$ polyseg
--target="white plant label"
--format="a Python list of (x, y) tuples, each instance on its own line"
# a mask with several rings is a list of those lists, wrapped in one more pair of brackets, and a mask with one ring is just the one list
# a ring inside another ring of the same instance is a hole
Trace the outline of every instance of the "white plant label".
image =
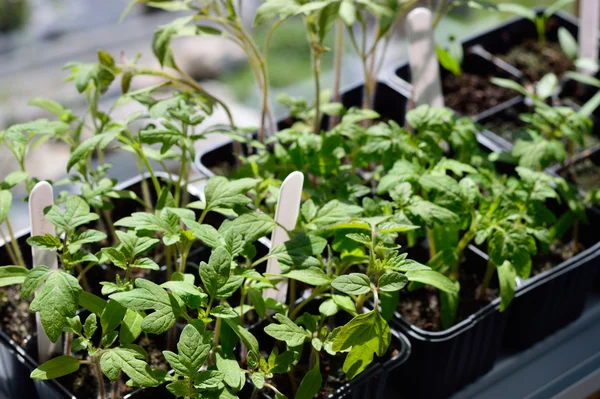
[[(55, 226), (47, 220), (44, 214), (44, 208), (54, 205), (53, 188), (48, 182), (42, 181), (35, 185), (30, 195), (29, 202), (29, 207), (31, 230), (31, 236), (35, 236), (48, 234), (55, 235)], [(36, 317), (38, 348), (39, 359), (40, 363), (47, 361), (54, 350), (55, 345), (61, 346), (59, 343), (53, 344), (49, 339), (45, 333), (40, 318), (39, 313), (36, 313)], [(58, 269), (58, 264), (57, 255), (55, 251), (50, 251), (42, 250), (32, 247), (32, 251), (33, 267), (44, 265), (52, 269)]]
[[(290, 238), (287, 232), (295, 229), (297, 221), (299, 215), (304, 176), (301, 172), (295, 171), (288, 175), (281, 186), (278, 202), (276, 206), (275, 216), (275, 220), (278, 224), (273, 232), (271, 242), (271, 250), (280, 244), (286, 241)], [(287, 297), (288, 281), (284, 279), (277, 285), (277, 289), (266, 289), (263, 296), (273, 298), (280, 302), (285, 303)], [(276, 259), (270, 258), (267, 264), (267, 273), (276, 274), (281, 273), (280, 265)]]
[[(579, 13), (580, 21), (578, 42), (579, 40), (579, 52), (578, 57), (581, 59), (588, 59), (598, 62), (598, 34), (600, 27), (600, 1), (596, 0), (580, 0), (580, 6)], [(582, 73), (590, 73), (592, 71), (582, 70)]]
[(415, 106), (426, 104), (435, 107), (444, 107), (444, 102), (440, 77), (440, 73), (433, 35), (432, 24), (432, 14), (428, 9), (420, 7), (415, 9), (408, 14), (406, 20), (406, 34), (408, 42), (408, 51), (409, 61)]

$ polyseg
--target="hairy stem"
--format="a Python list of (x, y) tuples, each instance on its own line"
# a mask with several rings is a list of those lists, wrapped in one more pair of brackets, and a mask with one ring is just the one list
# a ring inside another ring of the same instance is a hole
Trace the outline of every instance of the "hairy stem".
[(120, 388), (119, 386), (121, 374), (120, 371), (117, 378), (116, 381), (114, 381), (112, 389), (112, 399), (119, 399)]
[[(4, 241), (4, 245), (10, 258), (12, 263), (15, 265), (19, 265), (17, 258), (16, 257), (12, 249), (12, 245), (8, 243), (7, 237), (5, 235), (2, 229), (0, 227), (0, 238)], [(24, 266), (26, 265), (21, 265), (19, 266)]]
[(313, 132), (315, 135), (320, 133), (321, 108), (320, 99), (320, 68), (321, 58), (320, 54), (315, 52), (313, 55), (313, 68), (314, 78), (315, 96), (316, 94), (315, 103), (315, 116), (313, 127)]
[(105, 389), (103, 377), (98, 358), (94, 358), (94, 367), (96, 372), (96, 376), (98, 384), (99, 389), (100, 399), (105, 399)]
[(12, 247), (15, 255), (18, 262), (18, 265), (25, 267), (25, 263), (20, 249), (17, 242), (12, 226), (8, 218), (7, 218), (5, 222), (10, 238), (10, 244)]
[(485, 274), (478, 293), (478, 299), (484, 299), (492, 277), (493, 277), (495, 270), (496, 272), (496, 267), (493, 262), (489, 259), (487, 266)]
[[(341, 99), (340, 87), (341, 85), (342, 63), (343, 55), (343, 34), (344, 36), (343, 21), (339, 17), (336, 23), (336, 31), (335, 54), (334, 80), (333, 93), (333, 102), (339, 103)], [(339, 122), (339, 116), (335, 115), (331, 117), (330, 128), (335, 127)]]

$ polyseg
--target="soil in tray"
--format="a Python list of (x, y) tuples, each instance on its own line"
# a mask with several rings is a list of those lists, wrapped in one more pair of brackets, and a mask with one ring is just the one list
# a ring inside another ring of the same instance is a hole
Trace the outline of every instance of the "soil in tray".
[[(476, 294), (486, 270), (486, 262), (482, 259), (472, 260), (467, 258), (462, 261), (459, 269), (460, 297), (455, 323), (456, 324), (472, 315), (498, 297), (499, 292), (494, 276), (484, 297), (479, 299)], [(401, 291), (399, 304), (397, 309), (404, 318), (413, 325), (427, 331), (442, 331), (441, 308), (439, 291), (431, 286), (426, 286), (411, 292), (406, 288)], [(408, 258), (418, 260), (427, 259), (428, 255), (427, 250), (423, 248), (410, 248)]]
[(32, 314), (29, 311), (29, 301), (20, 299), (20, 286), (14, 285), (0, 288), (0, 329), (19, 345), (22, 345), (33, 330), (34, 323)]
[(493, 115), (481, 122), (481, 125), (486, 129), (494, 133), (505, 140), (511, 143), (515, 141), (515, 134), (526, 126), (526, 123), (519, 119), (519, 114), (526, 111), (524, 111), (515, 107), (511, 107)]
[(494, 85), (488, 80), (495, 75), (483, 76), (475, 74), (463, 72), (459, 77), (451, 74), (444, 76), (442, 83), (445, 102), (446, 106), (456, 111), (461, 114), (469, 116), (474, 116), (492, 108), (516, 96), (514, 91)]
[(542, 47), (536, 39), (528, 39), (519, 45), (512, 48), (505, 54), (495, 54), (500, 58), (520, 70), (525, 76), (527, 80), (533, 83), (538, 81), (545, 75), (549, 73), (553, 73), (560, 77), (566, 72), (570, 70), (574, 70), (574, 65), (571, 59), (564, 54), (558, 42), (547, 41), (545, 46)]
[(591, 156), (587, 156), (572, 163), (569, 170), (563, 169), (560, 173), (562, 176), (574, 182), (578, 187), (587, 192), (592, 191), (600, 187), (600, 156), (596, 153)]
[(564, 241), (560, 240), (552, 244), (547, 253), (541, 252), (534, 256), (532, 260), (532, 264), (531, 277), (535, 276), (545, 271), (549, 270), (574, 256), (578, 253), (586, 249), (585, 244), (579, 242), (576, 249), (573, 241), (569, 239), (566, 243)]

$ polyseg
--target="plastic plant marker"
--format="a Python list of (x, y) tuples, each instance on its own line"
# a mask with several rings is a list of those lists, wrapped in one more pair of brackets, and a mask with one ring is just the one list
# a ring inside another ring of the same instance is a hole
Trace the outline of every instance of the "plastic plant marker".
[[(598, 60), (598, 33), (600, 26), (600, 2), (597, 0), (580, 0), (579, 12), (580, 18), (579, 35), (578, 39), (579, 43), (579, 52), (578, 57), (581, 59)], [(593, 74), (593, 71), (582, 70), (579, 72)]]
[[(275, 215), (275, 220), (278, 224), (272, 233), (271, 250), (281, 243), (286, 241), (290, 238), (287, 232), (294, 229), (299, 215), (304, 176), (301, 172), (296, 171), (289, 174), (283, 182), (281, 186), (279, 198), (276, 208)], [(264, 296), (274, 298), (280, 302), (284, 303), (287, 297), (288, 282), (285, 279), (277, 284), (277, 289), (268, 289), (264, 291)], [(277, 274), (281, 272), (278, 261), (273, 258), (269, 258), (267, 265), (267, 273)]]
[[(53, 188), (48, 182), (42, 181), (35, 185), (30, 195), (29, 202), (29, 207), (31, 230), (31, 236), (35, 236), (48, 234), (55, 235), (55, 226), (47, 220), (44, 214), (44, 208), (54, 205)], [(42, 326), (39, 313), (36, 313), (36, 320), (38, 347), (38, 359), (40, 363), (47, 361), (55, 346), (60, 344), (53, 344), (46, 335)], [(41, 250), (32, 246), (32, 257), (33, 261), (32, 268), (43, 264), (51, 269), (58, 269), (58, 263), (56, 251)]]
[(440, 77), (439, 63), (436, 54), (432, 25), (432, 14), (427, 8), (416, 8), (407, 15), (406, 22), (406, 32), (408, 43), (408, 54), (413, 86), (413, 94), (416, 105), (426, 104), (435, 107), (444, 107), (444, 102)]

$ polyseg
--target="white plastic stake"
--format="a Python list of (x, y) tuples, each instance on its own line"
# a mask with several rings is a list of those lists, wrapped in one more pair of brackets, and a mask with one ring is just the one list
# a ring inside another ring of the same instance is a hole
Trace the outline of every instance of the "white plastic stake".
[(408, 54), (415, 105), (427, 104), (433, 107), (444, 107), (444, 102), (441, 85), (439, 65), (434, 44), (432, 24), (432, 14), (428, 9), (420, 7), (415, 9), (408, 14), (406, 20), (406, 33), (408, 41)]
[[(289, 240), (289, 236), (287, 232), (293, 230), (296, 226), (297, 220), (299, 215), (304, 176), (301, 172), (295, 171), (288, 175), (281, 185), (279, 197), (275, 213), (275, 221), (279, 224), (273, 231), (271, 242), (271, 250), (281, 243)], [(285, 303), (287, 297), (288, 281), (284, 280), (277, 284), (277, 289), (269, 289), (264, 291), (264, 296), (273, 298), (280, 302)], [(281, 268), (276, 259), (270, 258), (267, 264), (267, 273), (277, 274), (281, 272)]]
[[(54, 205), (53, 188), (48, 182), (43, 181), (36, 184), (31, 192), (29, 199), (29, 207), (31, 230), (31, 236), (35, 236), (48, 234), (55, 235), (55, 226), (47, 220), (44, 214), (44, 208)], [(47, 361), (53, 351), (56, 344), (51, 343), (44, 330), (38, 313), (36, 313), (36, 317), (38, 348), (38, 354), (40, 363)], [(52, 269), (58, 269), (57, 255), (55, 251), (50, 251), (42, 250), (32, 247), (33, 268), (39, 265), (44, 265)]]
[[(579, 15), (580, 19), (579, 34), (579, 59), (588, 59), (598, 62), (598, 34), (600, 27), (600, 1), (596, 0), (580, 0), (580, 4)], [(593, 74), (593, 71), (582, 70), (579, 72)]]

